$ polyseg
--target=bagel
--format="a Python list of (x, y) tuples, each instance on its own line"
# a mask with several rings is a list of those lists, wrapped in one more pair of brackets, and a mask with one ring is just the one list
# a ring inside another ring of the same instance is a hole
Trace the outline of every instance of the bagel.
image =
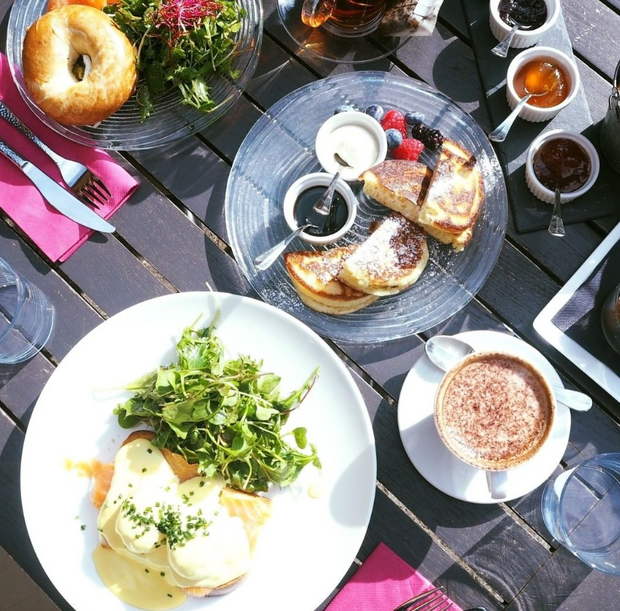
[[(22, 53), (24, 83), (34, 101), (48, 116), (62, 124), (79, 126), (96, 124), (113, 114), (132, 94), (137, 78), (133, 47), (127, 38), (102, 11), (88, 6), (68, 5), (44, 14), (27, 30)], [(84, 69), (82, 79), (78, 69), (81, 57)]]

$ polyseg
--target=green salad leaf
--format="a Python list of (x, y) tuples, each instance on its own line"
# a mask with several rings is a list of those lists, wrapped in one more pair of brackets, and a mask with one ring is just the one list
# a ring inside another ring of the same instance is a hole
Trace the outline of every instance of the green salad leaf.
[(273, 373), (262, 372), (262, 362), (247, 356), (239, 356), (231, 361), (226, 359), (223, 346), (212, 325), (204, 329), (186, 328), (177, 346), (177, 362), (151, 372), (126, 388), (135, 392), (134, 396), (114, 409), (121, 427), (130, 428), (138, 424), (145, 424), (155, 430), (153, 445), (183, 455), (188, 462), (198, 465), (199, 472), (208, 477), (222, 475), (229, 486), (249, 492), (266, 491), (273, 484), (283, 487), (293, 483), (307, 464), (321, 467), (316, 447), (308, 444), (305, 427), (298, 427), (286, 434), (282, 430), (291, 412), (301, 404), (319, 375), (317, 367), (302, 386), (287, 396), (281, 396), (279, 389), (281, 378)]
[(207, 81), (212, 74), (220, 74), (235, 79), (239, 74), (231, 68), (236, 46), (236, 35), (240, 31), (246, 12), (239, 5), (237, 0), (120, 0), (116, 3), (107, 5), (104, 9), (133, 44), (136, 52), (136, 67), (142, 79), (137, 92), (137, 99), (140, 106), (142, 120), (146, 119), (153, 111), (156, 96), (174, 86), (180, 90), (183, 104), (191, 105), (203, 113), (214, 109), (215, 103), (211, 98)]

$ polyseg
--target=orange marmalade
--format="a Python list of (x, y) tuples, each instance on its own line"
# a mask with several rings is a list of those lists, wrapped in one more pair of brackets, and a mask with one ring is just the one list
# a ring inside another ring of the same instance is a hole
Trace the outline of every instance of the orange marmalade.
[(563, 69), (547, 59), (530, 61), (521, 67), (517, 72), (514, 78), (514, 87), (518, 96), (522, 98), (529, 93), (534, 94), (545, 94), (530, 98), (527, 104), (533, 106), (544, 108), (548, 108), (556, 106), (563, 102), (570, 93), (570, 81)]

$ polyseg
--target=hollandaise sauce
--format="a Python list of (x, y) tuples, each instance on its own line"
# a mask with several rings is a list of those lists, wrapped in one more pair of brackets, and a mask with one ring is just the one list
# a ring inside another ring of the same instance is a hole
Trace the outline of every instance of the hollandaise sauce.
[(98, 528), (104, 539), (104, 546), (94, 551), (93, 558), (101, 579), (111, 591), (124, 601), (141, 608), (156, 611), (173, 608), (185, 600), (183, 589), (213, 589), (237, 580), (250, 569), (250, 545), (242, 520), (230, 514), (220, 501), (224, 482), (199, 476), (181, 483), (160, 451), (145, 439), (137, 439), (121, 448), (116, 456), (112, 481), (98, 518)]

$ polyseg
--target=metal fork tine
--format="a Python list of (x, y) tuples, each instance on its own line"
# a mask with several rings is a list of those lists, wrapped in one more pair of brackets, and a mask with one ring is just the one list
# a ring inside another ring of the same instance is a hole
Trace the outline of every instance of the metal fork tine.
[(98, 195), (99, 199), (104, 200), (102, 201), (107, 201), (109, 198), (108, 194), (99, 187), (94, 181), (90, 181), (84, 188), (88, 188), (91, 193)]
[[(443, 587), (440, 586), (419, 594), (398, 606), (394, 611), (418, 611), (428, 604), (446, 595)], [(421, 603), (416, 607), (411, 607), (415, 603)], [(430, 596), (434, 594), (438, 594), (438, 596)]]
[(92, 182), (102, 189), (109, 197), (112, 197), (112, 194), (107, 187), (99, 177), (93, 175), (91, 179), (91, 183)]
[(105, 200), (104, 200), (95, 192), (88, 188), (88, 185), (84, 185), (79, 191), (80, 196), (93, 206), (98, 207), (105, 204)]

